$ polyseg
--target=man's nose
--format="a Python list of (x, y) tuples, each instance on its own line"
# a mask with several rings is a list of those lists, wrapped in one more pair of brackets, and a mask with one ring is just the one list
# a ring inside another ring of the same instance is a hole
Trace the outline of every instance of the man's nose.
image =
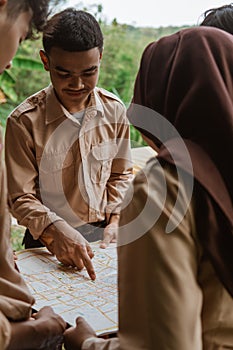
[(84, 85), (81, 77), (79, 76), (72, 76), (71, 83), (72, 87), (74, 87), (78, 89), (83, 89), (84, 87)]

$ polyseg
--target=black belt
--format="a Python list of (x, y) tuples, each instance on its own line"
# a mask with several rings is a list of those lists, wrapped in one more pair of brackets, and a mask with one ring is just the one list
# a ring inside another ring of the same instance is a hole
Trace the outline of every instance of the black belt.
[[(103, 233), (104, 229), (106, 226), (106, 221), (99, 221), (101, 222), (97, 222), (85, 224), (76, 228), (76, 230), (80, 232), (88, 242), (92, 242), (100, 240), (104, 239), (103, 238)], [(28, 228), (27, 228), (25, 232), (24, 237), (22, 243), (25, 247), (25, 249), (41, 247), (44, 247), (44, 245), (39, 239), (35, 240), (31, 234)]]

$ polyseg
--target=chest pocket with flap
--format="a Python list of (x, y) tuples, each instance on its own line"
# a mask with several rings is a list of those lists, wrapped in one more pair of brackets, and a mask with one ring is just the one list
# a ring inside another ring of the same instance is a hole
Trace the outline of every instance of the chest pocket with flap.
[(91, 178), (92, 182), (97, 183), (101, 183), (105, 182), (109, 179), (111, 172), (111, 170), (112, 162), (116, 155), (118, 150), (117, 145), (114, 140), (114, 142), (110, 142), (104, 143), (94, 146), (91, 150)]
[(58, 153), (48, 154), (43, 154), (43, 157), (41, 157), (39, 166), (39, 170), (40, 186), (42, 190), (50, 192), (57, 192), (59, 193), (68, 191), (66, 190), (74, 185), (75, 181), (74, 166), (74, 160), (72, 152), (70, 150), (66, 150)]

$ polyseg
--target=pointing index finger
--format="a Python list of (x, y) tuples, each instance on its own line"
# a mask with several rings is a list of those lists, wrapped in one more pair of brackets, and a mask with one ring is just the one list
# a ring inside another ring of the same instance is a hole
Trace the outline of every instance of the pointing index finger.
[(95, 280), (96, 278), (95, 270), (94, 269), (90, 256), (92, 257), (95, 255), (92, 252), (91, 248), (87, 246), (83, 245), (80, 248), (81, 257), (83, 261), (83, 263), (86, 268), (89, 275), (92, 280)]

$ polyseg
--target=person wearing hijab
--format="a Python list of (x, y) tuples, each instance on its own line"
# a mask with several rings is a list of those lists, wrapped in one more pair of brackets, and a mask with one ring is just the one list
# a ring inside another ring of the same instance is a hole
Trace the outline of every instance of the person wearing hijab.
[[(51, 307), (44, 307), (36, 313), (32, 315), (32, 306), (35, 302), (19, 272), (15, 269), (13, 253), (10, 243), (10, 218), (7, 203), (6, 183), (5, 168), (3, 160), (3, 141), (0, 127), (0, 350), (48, 349), (51, 350), (56, 348), (57, 344), (62, 340), (62, 335), (66, 327), (66, 323), (59, 315), (55, 314)], [(19, 43), (27, 37), (31, 37), (35, 29), (40, 30), (47, 17), (49, 0), (44, 0), (39, 2), (36, 0), (0, 0), (0, 31), (1, 35), (0, 50), (0, 74), (11, 66), (11, 61), (17, 50)]]
[(65, 345), (68, 350), (78, 349), (101, 350), (115, 349), (128, 350), (214, 350), (233, 349), (233, 212), (232, 208), (233, 192), (233, 171), (231, 150), (233, 146), (233, 66), (232, 62), (233, 40), (232, 35), (215, 28), (197, 27), (180, 31), (148, 45), (144, 51), (135, 84), (133, 100), (128, 110), (128, 118), (133, 125), (140, 130), (144, 138), (153, 149), (157, 150), (158, 155), (150, 160), (142, 171), (137, 174), (132, 185), (127, 193), (121, 215), (118, 242), (119, 286), (119, 330), (117, 338), (107, 340), (96, 338), (93, 331), (83, 318), (77, 318), (77, 328), (71, 328), (65, 332)]

